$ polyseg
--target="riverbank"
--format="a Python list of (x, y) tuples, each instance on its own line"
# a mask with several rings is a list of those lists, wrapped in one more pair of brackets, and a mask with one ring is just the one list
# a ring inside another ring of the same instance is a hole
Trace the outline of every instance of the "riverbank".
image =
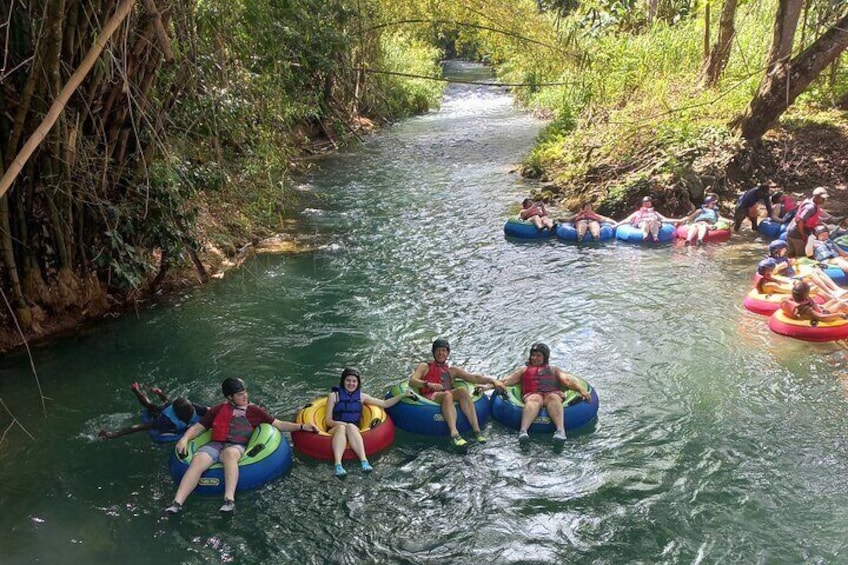
[[(543, 185), (536, 195), (568, 209), (576, 209), (582, 201), (592, 201), (600, 213), (617, 218), (627, 216), (642, 196), (651, 194), (662, 211), (671, 216), (685, 215), (698, 205), (707, 191), (718, 195), (723, 213), (731, 216), (738, 195), (759, 183), (770, 184), (772, 192), (779, 190), (800, 198), (807, 196), (818, 186), (826, 186), (830, 196), (826, 208), (833, 214), (844, 216), (848, 211), (848, 109), (815, 113), (807, 109), (804, 119), (787, 119), (768, 133), (758, 145), (747, 145), (727, 132), (690, 137), (682, 144), (663, 145), (647, 132), (640, 134), (635, 130), (611, 133), (615, 126), (594, 125), (584, 133), (574, 133), (566, 155), (551, 157), (525, 165), (524, 173), (542, 179)], [(604, 152), (595, 140), (620, 137), (617, 142), (609, 142), (609, 147), (621, 149)]]
[[(308, 197), (293, 189), (286, 190), (287, 207), (285, 215), (276, 217), (272, 226), (243, 211), (248, 194), (233, 187), (225, 192), (232, 198), (208, 198), (208, 193), (199, 193), (197, 200), (188, 204), (197, 210), (196, 233), (191, 237), (192, 245), (184, 245), (179, 260), (162, 261), (162, 249), (152, 251), (148, 261), (160, 267), (148, 272), (143, 282), (134, 288), (123, 291), (107, 290), (108, 282), (93, 276), (75, 283), (73, 291), (79, 295), (78, 300), (61, 311), (52, 313), (35, 306), (31, 307), (31, 329), (24, 332), (18, 324), (0, 329), (0, 352), (8, 352), (29, 343), (35, 343), (71, 332), (83, 325), (93, 324), (100, 320), (129, 315), (171, 300), (185, 291), (223, 278), (228, 271), (238, 267), (258, 253), (297, 254), (311, 252), (316, 246), (316, 237), (303, 232), (296, 214), (308, 201)], [(290, 161), (293, 176), (306, 174), (314, 165), (315, 161), (325, 158), (348, 144), (362, 142), (380, 129), (369, 119), (352, 117), (344, 130), (348, 133), (331, 139), (321, 130), (298, 128), (292, 136), (292, 145), (297, 151)]]

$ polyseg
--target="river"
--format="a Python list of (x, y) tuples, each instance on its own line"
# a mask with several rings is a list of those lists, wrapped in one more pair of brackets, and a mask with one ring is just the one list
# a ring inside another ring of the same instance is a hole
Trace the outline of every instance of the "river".
[[(257, 257), (226, 278), (160, 306), (36, 345), (32, 353), (47, 400), (45, 420), (26, 355), (19, 351), (0, 360), (0, 397), (35, 438), (31, 440), (4, 415), (5, 438), (0, 448), (0, 562), (5, 563), (611, 563), (848, 563), (845, 424), (848, 414), (843, 378), (846, 351), (834, 345), (812, 345), (773, 335), (762, 318), (744, 311), (740, 305), (764, 246), (748, 232), (726, 244), (705, 247), (573, 246), (554, 241), (522, 243), (503, 238), (504, 219), (531, 187), (509, 171), (530, 148), (543, 123), (516, 109), (503, 89), (455, 85), (448, 88), (442, 109), (396, 124), (361, 146), (329, 158), (298, 187), (309, 202), (302, 221), (321, 244), (312, 254)], [(599, 391), (601, 406), (595, 431), (572, 437), (558, 453), (545, 437), (520, 450), (515, 432), (490, 422), (486, 446), (473, 443), (464, 455), (438, 441), (399, 432), (393, 447), (372, 459), (376, 472), (365, 476), (352, 468), (343, 482), (333, 477), (330, 465), (298, 455), (287, 476), (239, 497), (235, 516), (221, 517), (218, 498), (192, 496), (178, 518), (162, 514), (175, 490), (167, 471), (168, 448), (152, 444), (143, 433), (103, 442), (96, 431), (132, 424), (139, 409), (128, 387), (135, 379), (199, 401), (218, 402), (223, 377), (244, 376), (254, 401), (288, 420), (307, 401), (328, 391), (346, 364), (362, 369), (365, 391), (378, 396), (429, 356), (431, 341), (440, 335), (451, 340), (453, 364), (500, 377), (524, 362), (531, 342), (547, 341), (555, 364), (589, 380)], [(453, 76), (487, 78), (482, 68), (455, 62)]]

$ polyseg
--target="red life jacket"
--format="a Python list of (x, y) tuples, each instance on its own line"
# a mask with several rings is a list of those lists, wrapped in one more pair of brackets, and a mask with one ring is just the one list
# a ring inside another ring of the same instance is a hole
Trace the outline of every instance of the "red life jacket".
[(798, 213), (800, 213), (802, 208), (807, 205), (812, 205), (815, 209), (815, 213), (811, 215), (808, 219), (804, 220), (804, 225), (807, 230), (813, 230), (819, 223), (820, 212), (821, 210), (819, 206), (814, 203), (811, 199), (806, 200), (802, 203)]
[(548, 364), (539, 366), (528, 366), (522, 375), (522, 394), (540, 393), (544, 394), (561, 390), (559, 381)]
[(234, 418), (234, 407), (230, 402), (226, 402), (222, 407), (214, 419), (212, 427), (212, 441), (227, 442), (243, 444), (249, 443), (253, 428), (246, 416), (246, 412), (249, 406), (245, 407), (245, 417)]
[(811, 298), (808, 297), (805, 301), (798, 302), (791, 298), (788, 298), (782, 301), (781, 308), (786, 315), (794, 319), (801, 319), (798, 309), (804, 305), (809, 305), (813, 311), (821, 313), (822, 311), (818, 304)]
[(784, 195), (784, 198), (782, 203), (783, 209), (783, 213), (785, 214), (789, 212), (793, 211), (797, 209), (797, 204), (794, 198), (788, 195)]
[(535, 203), (534, 201), (533, 205), (528, 208), (523, 210), (523, 214), (522, 215), (523, 219), (527, 219), (535, 215), (542, 217), (546, 216), (547, 212), (545, 208), (543, 203)]
[(573, 222), (575, 223), (582, 220), (595, 221), (601, 222), (601, 218), (595, 212), (589, 211), (580, 211), (574, 218)]
[[(428, 364), (429, 366), (428, 372), (424, 376), (422, 380), (429, 383), (440, 384), (442, 385), (445, 391), (453, 389), (453, 379), (450, 373), (448, 363), (438, 363), (434, 361)], [(422, 395), (432, 391), (423, 386), (419, 391)]]

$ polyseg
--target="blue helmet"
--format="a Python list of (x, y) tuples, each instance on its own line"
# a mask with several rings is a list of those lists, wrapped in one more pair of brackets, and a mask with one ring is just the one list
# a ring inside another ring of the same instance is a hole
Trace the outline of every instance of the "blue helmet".
[(760, 275), (765, 275), (769, 271), (773, 270), (777, 267), (777, 263), (774, 259), (768, 258), (759, 262), (757, 268), (757, 273)]
[(782, 240), (775, 240), (770, 242), (768, 246), (768, 250), (770, 257), (775, 257), (779, 250), (787, 248), (787, 243)]

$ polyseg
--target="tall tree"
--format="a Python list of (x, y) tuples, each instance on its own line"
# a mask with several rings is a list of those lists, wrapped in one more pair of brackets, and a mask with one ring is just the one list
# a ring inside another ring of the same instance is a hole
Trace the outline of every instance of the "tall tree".
[[(760, 139), (812, 81), (816, 79), (825, 68), (836, 60), (848, 47), (848, 11), (831, 27), (802, 52), (792, 59), (787, 58), (792, 46), (788, 47), (785, 42), (794, 36), (794, 29), (791, 33), (784, 27), (792, 22), (781, 21), (781, 14), (790, 18), (792, 14), (783, 9), (785, 4), (793, 3), (782, 0), (775, 28), (775, 41), (780, 34), (780, 46), (773, 45), (769, 58), (771, 63), (757, 93), (743, 114), (732, 121), (731, 127), (744, 138), (750, 141), (756, 141)], [(795, 25), (799, 15), (795, 13)]]
[(700, 72), (700, 82), (703, 87), (710, 87), (717, 83), (728, 62), (735, 33), (734, 23), (738, 0), (725, 0), (721, 15), (717, 39), (710, 49)]

